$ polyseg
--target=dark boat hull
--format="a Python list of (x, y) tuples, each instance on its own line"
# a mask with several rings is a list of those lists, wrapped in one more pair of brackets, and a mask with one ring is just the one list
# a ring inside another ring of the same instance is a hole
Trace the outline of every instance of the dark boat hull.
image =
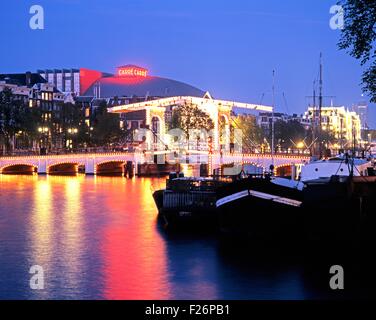
[[(289, 194), (282, 198), (282, 193), (285, 193), (285, 189), (272, 184), (266, 179), (256, 178), (238, 181), (219, 190), (218, 195), (218, 214), (220, 231), (225, 235), (235, 237), (241, 237), (245, 236), (255, 238), (261, 238), (265, 235), (287, 238), (292, 235), (291, 230), (296, 231), (301, 219), (300, 211), (296, 204), (300, 202), (299, 193), (294, 190)], [(291, 205), (266, 199), (269, 194), (277, 195), (283, 199), (293, 199), (298, 202)], [(258, 196), (251, 195), (250, 191), (255, 192)]]
[[(217, 206), (218, 210), (220, 229), (222, 233), (236, 237), (243, 236), (272, 238), (277, 240), (294, 238), (300, 241), (304, 240), (313, 241), (326, 241), (352, 239), (359, 233), (365, 220), (370, 218), (375, 207), (375, 184), (371, 180), (366, 193), (361, 186), (356, 188), (352, 179), (331, 179), (327, 182), (308, 183), (303, 191), (274, 185), (269, 179), (257, 179), (249, 179), (226, 186), (219, 191)], [(230, 200), (221, 202), (221, 199)]]
[(218, 224), (217, 210), (215, 205), (216, 201), (216, 196), (215, 192), (173, 192), (166, 190), (159, 190), (153, 193), (154, 200), (158, 209), (159, 216), (167, 228), (179, 228), (200, 229), (204, 227), (217, 228)]

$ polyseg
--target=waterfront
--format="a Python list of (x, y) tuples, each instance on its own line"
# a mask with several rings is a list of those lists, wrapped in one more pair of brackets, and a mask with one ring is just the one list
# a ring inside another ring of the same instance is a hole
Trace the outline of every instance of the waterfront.
[[(328, 297), (328, 262), (317, 265), (305, 262), (301, 255), (278, 254), (268, 251), (262, 256), (250, 248), (235, 250), (223, 250), (216, 234), (167, 234), (157, 219), (157, 212), (152, 197), (152, 190), (164, 186), (164, 179), (152, 178), (140, 178), (67, 176), (33, 176), (0, 175), (0, 299), (303, 299)], [(36, 264), (41, 265), (45, 272), (45, 290), (31, 290), (29, 286), (29, 268)]]

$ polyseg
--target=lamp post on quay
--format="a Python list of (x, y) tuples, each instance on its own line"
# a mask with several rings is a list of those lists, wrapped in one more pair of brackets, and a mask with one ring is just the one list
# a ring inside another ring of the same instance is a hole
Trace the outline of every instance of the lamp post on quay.
[(69, 137), (66, 141), (66, 147), (69, 151), (73, 151), (74, 138), (78, 132), (78, 129), (76, 128), (68, 128), (67, 131)]
[(47, 153), (48, 140), (49, 132), (49, 128), (47, 127), (40, 127), (39, 126), (38, 131), (40, 134), (40, 139), (39, 143), (40, 151), (40, 155), (46, 155)]

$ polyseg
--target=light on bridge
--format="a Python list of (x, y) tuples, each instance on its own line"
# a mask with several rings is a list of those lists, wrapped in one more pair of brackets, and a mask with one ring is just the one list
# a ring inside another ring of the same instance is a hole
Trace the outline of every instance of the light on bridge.
[(78, 129), (76, 128), (69, 128), (68, 131), (68, 133), (73, 134), (74, 134), (78, 133)]
[(297, 144), (297, 148), (301, 149), (305, 147), (305, 146), (304, 142), (300, 142)]
[(49, 131), (49, 128), (47, 127), (39, 127), (38, 130), (38, 132), (43, 133), (41, 132), (45, 132), (45, 133)]

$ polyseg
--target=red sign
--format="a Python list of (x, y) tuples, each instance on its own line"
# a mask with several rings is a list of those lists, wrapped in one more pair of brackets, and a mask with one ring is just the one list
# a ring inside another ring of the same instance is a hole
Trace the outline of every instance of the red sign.
[(147, 77), (148, 70), (147, 69), (136, 66), (131, 65), (127, 65), (127, 66), (118, 67), (117, 73), (118, 71), (118, 76), (123, 77)]

